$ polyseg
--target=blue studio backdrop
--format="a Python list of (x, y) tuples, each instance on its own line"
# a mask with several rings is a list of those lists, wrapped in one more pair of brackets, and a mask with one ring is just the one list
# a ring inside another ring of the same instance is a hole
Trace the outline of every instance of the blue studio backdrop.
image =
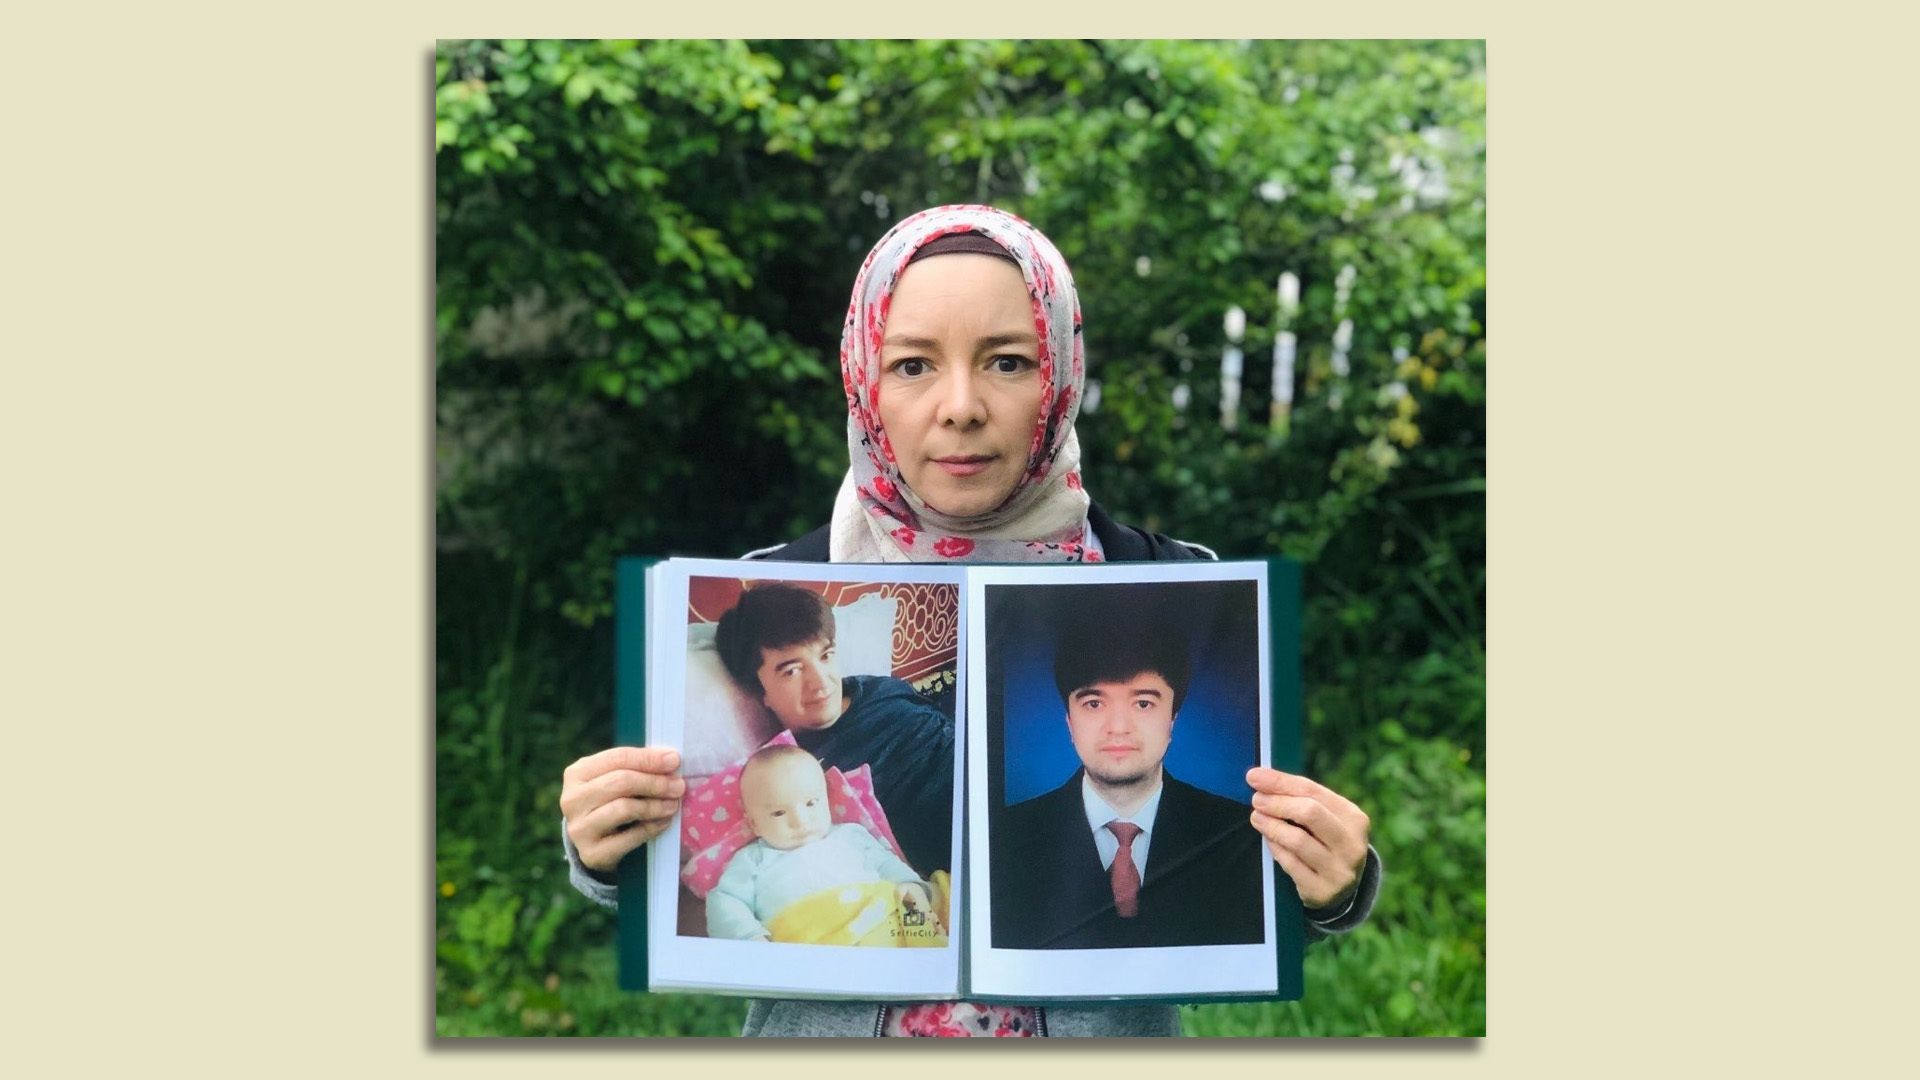
[(1153, 617), (1163, 632), (1185, 636), (1193, 675), (1177, 716), (1164, 765), (1171, 776), (1242, 803), (1251, 795), (1243, 775), (1258, 759), (1260, 669), (1255, 586), (1249, 582), (1186, 582), (1174, 584), (990, 586), (987, 605), (989, 666), (998, 672), (999, 700), (989, 705), (1001, 725), (1003, 805), (1016, 804), (1059, 787), (1079, 768), (1052, 669), (1058, 641), (1065, 632), (1100, 632), (1100, 621), (1084, 618), (1087, 609), (1113, 609), (1114, 590), (1129, 590), (1119, 609)]

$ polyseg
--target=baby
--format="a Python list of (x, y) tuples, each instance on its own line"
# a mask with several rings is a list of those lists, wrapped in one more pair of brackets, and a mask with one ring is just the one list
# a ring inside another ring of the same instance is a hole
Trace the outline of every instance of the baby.
[(738, 780), (748, 819), (757, 839), (735, 854), (706, 901), (709, 936), (745, 940), (773, 940), (767, 923), (790, 904), (829, 889), (884, 881), (895, 882), (902, 906), (924, 916), (932, 910), (927, 886), (912, 869), (858, 823), (832, 824), (824, 772), (815, 757), (795, 745), (763, 747), (749, 759)]

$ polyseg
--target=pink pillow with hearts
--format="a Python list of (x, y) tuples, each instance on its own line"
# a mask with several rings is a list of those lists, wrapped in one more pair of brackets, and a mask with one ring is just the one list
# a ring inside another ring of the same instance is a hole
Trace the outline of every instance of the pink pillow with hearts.
[[(703, 780), (691, 780), (682, 802), (680, 836), (683, 859), (681, 880), (696, 897), (703, 898), (717, 883), (732, 855), (756, 839), (746, 818), (738, 781), (745, 764), (745, 759)], [(864, 764), (847, 773), (833, 766), (825, 770), (832, 822), (860, 824), (904, 858), (873, 789), (870, 766)], [(783, 731), (764, 745), (796, 745), (793, 734)]]

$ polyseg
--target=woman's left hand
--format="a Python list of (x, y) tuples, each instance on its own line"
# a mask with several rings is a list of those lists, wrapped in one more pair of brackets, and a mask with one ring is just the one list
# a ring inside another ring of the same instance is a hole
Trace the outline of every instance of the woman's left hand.
[(1293, 881), (1304, 905), (1310, 909), (1324, 909), (1346, 901), (1357, 889), (1367, 856), (1370, 823), (1367, 815), (1348, 799), (1308, 778), (1258, 766), (1247, 773), (1247, 781), (1255, 790), (1251, 820), (1274, 858)]

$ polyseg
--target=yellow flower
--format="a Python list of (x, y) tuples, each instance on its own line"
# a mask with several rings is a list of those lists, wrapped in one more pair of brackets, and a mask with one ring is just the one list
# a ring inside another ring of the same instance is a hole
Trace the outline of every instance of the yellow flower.
[[(1384, 439), (1377, 436), (1367, 448), (1367, 458), (1378, 469), (1383, 472), (1389, 471), (1399, 464), (1400, 456), (1397, 450)], [(1389, 431), (1393, 423), (1400, 423), (1395, 421), (1389, 424)]]
[(455, 895), (457, 887), (453, 881), (446, 881), (441, 883), (439, 890), (440, 894), (444, 897), (451, 897)]

